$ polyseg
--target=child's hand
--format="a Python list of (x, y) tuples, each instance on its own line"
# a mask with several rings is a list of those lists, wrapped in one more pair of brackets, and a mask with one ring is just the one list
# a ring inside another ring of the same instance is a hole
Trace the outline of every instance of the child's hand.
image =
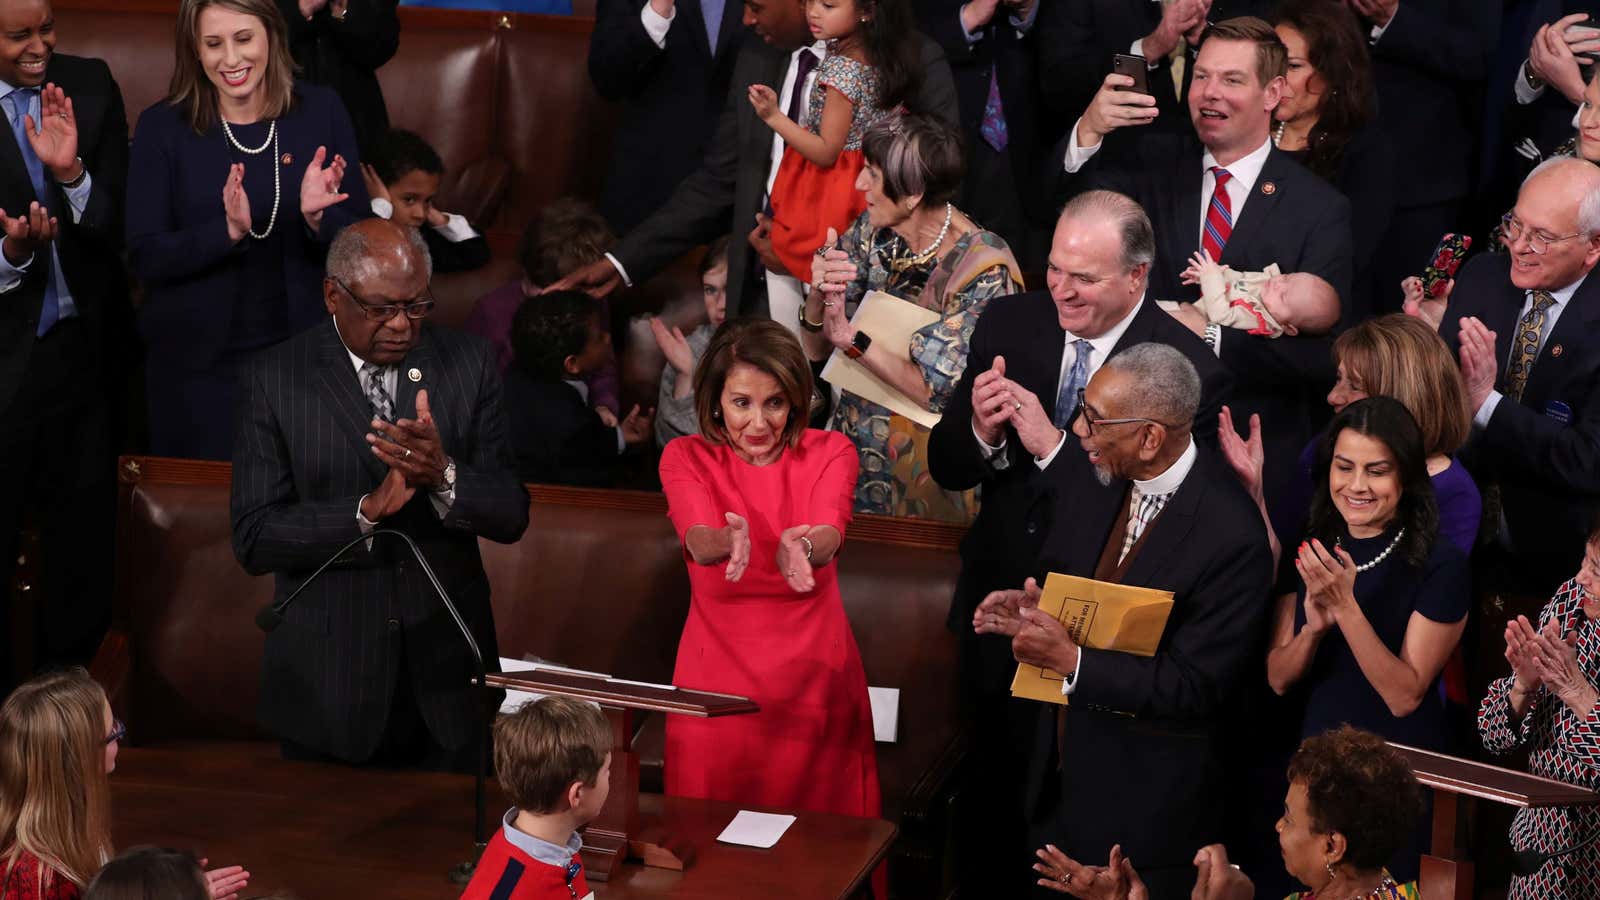
[(620, 427), (625, 444), (636, 445), (649, 441), (653, 434), (653, 422), (654, 408), (641, 414), (639, 407), (635, 405), (621, 422)]
[(776, 92), (770, 87), (760, 84), (752, 84), (748, 90), (749, 100), (757, 115), (764, 122), (770, 122), (773, 117), (782, 115), (778, 107), (778, 98)]
[(610, 408), (603, 405), (598, 405), (593, 408), (593, 411), (605, 426), (613, 428), (618, 427), (619, 422), (615, 413)]
[(436, 228), (441, 228), (446, 226), (449, 221), (449, 214), (441, 211), (429, 204), (425, 213), (426, 223), (430, 226)]
[(1198, 250), (1191, 256), (1188, 267), (1181, 273), (1180, 282), (1186, 285), (1200, 284), (1201, 277), (1209, 271), (1214, 271), (1220, 269), (1210, 257), (1208, 252), (1203, 248)]
[(370, 164), (361, 162), (360, 167), (362, 177), (370, 199), (379, 199), (393, 203), (386, 186)]

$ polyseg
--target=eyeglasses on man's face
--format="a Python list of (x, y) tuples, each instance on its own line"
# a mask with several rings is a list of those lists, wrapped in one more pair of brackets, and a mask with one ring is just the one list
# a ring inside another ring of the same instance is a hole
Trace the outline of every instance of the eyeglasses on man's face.
[(1104, 426), (1138, 423), (1160, 424), (1167, 428), (1177, 427), (1152, 418), (1142, 417), (1101, 418), (1092, 413), (1086, 403), (1084, 387), (1077, 390), (1077, 415), (1083, 417), (1091, 436), (1095, 434), (1097, 428)]
[(329, 279), (349, 296), (363, 312), (367, 319), (375, 321), (386, 321), (401, 313), (413, 320), (423, 319), (429, 315), (436, 304), (429, 289), (425, 287), (421, 297), (406, 303), (372, 303), (364, 300), (339, 279), (329, 275)]
[(1530, 251), (1536, 254), (1545, 254), (1551, 245), (1580, 237), (1583, 232), (1577, 232), (1566, 235), (1553, 235), (1540, 229), (1530, 229), (1517, 219), (1513, 213), (1508, 213), (1501, 218), (1501, 232), (1508, 247), (1519, 240), (1526, 239)]

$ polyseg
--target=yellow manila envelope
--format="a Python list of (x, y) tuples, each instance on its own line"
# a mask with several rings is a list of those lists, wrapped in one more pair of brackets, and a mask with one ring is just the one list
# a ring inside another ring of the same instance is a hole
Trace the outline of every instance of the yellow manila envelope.
[[(1117, 584), (1051, 572), (1047, 578), (1037, 607), (1065, 625), (1075, 643), (1081, 647), (1122, 652), (1148, 657), (1155, 654), (1173, 605), (1173, 592)], [(1068, 698), (1062, 694), (1063, 675), (1054, 671), (1019, 662), (1011, 688), (1012, 696), (1065, 705)]]
[[(911, 335), (941, 318), (938, 313), (880, 291), (865, 293), (851, 322), (855, 329), (866, 333), (872, 340), (874, 348), (880, 348), (909, 361)], [(826, 382), (894, 412), (926, 428), (932, 428), (941, 419), (941, 414), (932, 412), (880, 379), (863, 365), (836, 348), (819, 376)]]

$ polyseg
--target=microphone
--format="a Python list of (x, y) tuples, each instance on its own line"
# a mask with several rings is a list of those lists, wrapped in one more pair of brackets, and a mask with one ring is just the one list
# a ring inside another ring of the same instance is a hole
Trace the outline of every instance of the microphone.
[[(438, 579), (432, 568), (411, 536), (394, 528), (378, 528), (352, 540), (340, 548), (287, 596), (283, 600), (270, 603), (259, 610), (255, 617), (255, 623), (262, 631), (270, 633), (283, 623), (286, 608), (337, 560), (357, 544), (382, 537), (397, 538), (405, 544), (459, 630), (473, 658), (477, 689), (487, 688), (487, 674), (480, 647), (453, 601)], [(478, 859), (488, 842), (485, 819), (485, 786), (488, 750), (487, 735), (489, 727), (487, 704), (480, 703), (480, 721), (476, 736), (477, 750), (476, 754), (474, 836), (476, 851), (472, 859), (452, 868), (450, 877), (453, 882), (463, 885), (470, 881)]]
[(1513, 851), (1512, 870), (1517, 876), (1530, 876), (1537, 872), (1546, 862), (1566, 856), (1596, 843), (1600, 838), (1600, 832), (1597, 832), (1574, 846), (1552, 852), (1544, 853), (1528, 850)]

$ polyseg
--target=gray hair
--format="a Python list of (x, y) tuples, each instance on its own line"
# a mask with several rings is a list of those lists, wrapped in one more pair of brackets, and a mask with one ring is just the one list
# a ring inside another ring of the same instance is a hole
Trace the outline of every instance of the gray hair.
[[(325, 262), (326, 274), (348, 286), (360, 283), (379, 274), (380, 260), (374, 252), (367, 229), (351, 225), (340, 230), (330, 245)], [(419, 261), (426, 279), (431, 280), (432, 270), (431, 256), (419, 229), (397, 226), (405, 233), (407, 250), (402, 276), (411, 274), (415, 261)]]
[(1571, 178), (1579, 183), (1573, 186), (1583, 191), (1577, 201), (1577, 228), (1586, 239), (1600, 234), (1600, 169), (1586, 160), (1564, 156), (1556, 156), (1542, 162), (1531, 171), (1522, 183), (1524, 188), (1536, 178), (1548, 172), (1558, 175), (1566, 174), (1564, 170), (1571, 170)]
[(1063, 208), (1058, 221), (1073, 219), (1106, 219), (1118, 227), (1122, 252), (1122, 264), (1125, 271), (1154, 262), (1156, 249), (1152, 224), (1146, 212), (1138, 202), (1123, 194), (1107, 190), (1090, 190), (1075, 196)]
[(1196, 368), (1182, 352), (1166, 344), (1147, 342), (1135, 345), (1119, 352), (1105, 362), (1101, 368), (1128, 376), (1136, 387), (1133, 397), (1135, 409), (1123, 410), (1123, 414), (1147, 417), (1172, 427), (1191, 426), (1197, 412), (1201, 396), (1201, 380)]

